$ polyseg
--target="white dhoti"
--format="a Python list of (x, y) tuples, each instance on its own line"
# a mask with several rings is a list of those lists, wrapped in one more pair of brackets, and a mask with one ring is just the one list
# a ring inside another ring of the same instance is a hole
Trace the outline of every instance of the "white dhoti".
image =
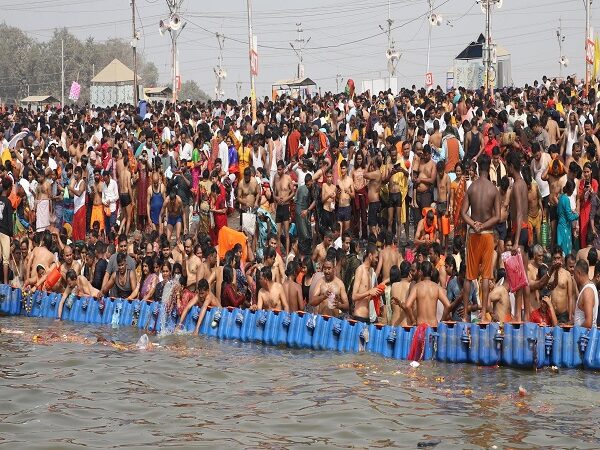
[(45, 231), (49, 227), (50, 223), (50, 202), (47, 198), (42, 200), (38, 201), (36, 211), (36, 231)]

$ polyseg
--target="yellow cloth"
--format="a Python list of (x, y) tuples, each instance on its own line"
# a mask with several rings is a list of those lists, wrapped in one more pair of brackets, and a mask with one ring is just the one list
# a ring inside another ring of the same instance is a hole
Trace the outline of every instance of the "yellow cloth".
[(11, 156), (10, 151), (8, 147), (6, 147), (2, 152), (1, 159), (2, 157), (2, 164), (4, 165), (6, 162), (11, 160)]

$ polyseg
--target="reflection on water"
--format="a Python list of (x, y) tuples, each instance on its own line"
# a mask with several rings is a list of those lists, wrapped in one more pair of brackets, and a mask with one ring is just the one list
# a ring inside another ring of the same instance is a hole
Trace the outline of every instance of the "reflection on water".
[[(95, 448), (172, 447), (298, 448), (302, 447), (415, 448), (422, 441), (441, 441), (437, 448), (600, 448), (600, 374), (581, 371), (539, 372), (426, 362), (414, 370), (407, 363), (364, 354), (351, 355), (293, 350), (181, 335), (150, 339), (154, 344), (149, 352), (134, 348), (141, 333), (136, 329), (83, 326), (38, 319), (0, 318), (0, 446), (8, 448), (63, 448), (71, 445)], [(522, 398), (517, 391), (521, 385), (529, 392)]]

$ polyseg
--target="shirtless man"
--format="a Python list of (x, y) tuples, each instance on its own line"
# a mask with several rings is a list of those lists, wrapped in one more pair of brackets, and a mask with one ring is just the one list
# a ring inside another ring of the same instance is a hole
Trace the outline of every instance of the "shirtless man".
[(121, 221), (119, 229), (119, 234), (124, 233), (128, 235), (131, 227), (132, 214), (133, 210), (133, 198), (132, 179), (129, 167), (129, 159), (127, 155), (123, 159), (123, 166), (118, 172), (118, 177), (117, 181), (119, 190), (119, 198), (122, 211)]
[(382, 179), (381, 167), (382, 163), (381, 159), (377, 156), (375, 159), (371, 161), (368, 172), (364, 173), (364, 177), (368, 182), (368, 211), (367, 220), (369, 231), (374, 233), (377, 227), (381, 209), (380, 194)]
[(282, 257), (277, 252), (278, 244), (277, 236), (271, 235), (268, 240), (268, 244), (271, 249), (273, 249), (275, 256), (272, 268), (273, 277), (274, 281), (282, 283), (285, 278), (285, 264)]
[(430, 261), (424, 261), (421, 265), (421, 280), (413, 286), (409, 293), (406, 303), (406, 309), (411, 310), (415, 301), (417, 309), (416, 325), (426, 324), (434, 327), (438, 325), (438, 321), (436, 316), (438, 300), (442, 303), (444, 310), (442, 320), (446, 320), (449, 314), (450, 303), (448, 300), (445, 290), (437, 284), (431, 281), (431, 277), (433, 266)]
[(289, 307), (291, 312), (300, 311), (304, 311), (305, 306), (302, 294), (302, 289), (295, 279), (298, 265), (295, 261), (291, 261), (286, 268), (286, 279), (283, 284), (284, 291), (287, 299)]
[(373, 244), (368, 244), (363, 262), (356, 271), (352, 292), (352, 299), (355, 305), (352, 314), (353, 319), (367, 324), (371, 322), (369, 315), (369, 301), (379, 296), (384, 292), (375, 287), (373, 272), (378, 263), (378, 252), (377, 247)]
[[(490, 291), (489, 296), (489, 301), (492, 306), (492, 320), (498, 322), (512, 322), (511, 305), (509, 295), (509, 287), (508, 280), (503, 269), (499, 271), (496, 282), (490, 281), (489, 286)], [(502, 283), (498, 282), (503, 279)]]
[[(450, 185), (451, 183), (449, 175), (445, 171), (445, 162), (442, 160), (437, 163), (436, 168), (437, 176), (436, 174), (437, 198), (436, 205), (438, 225), (438, 229), (442, 231), (442, 216), (449, 216), (448, 209), (450, 198)], [(447, 236), (441, 232), (440, 235), (442, 247), (447, 251)]]
[(349, 305), (348, 299), (343, 282), (334, 275), (334, 261), (328, 258), (322, 265), (323, 277), (317, 283), (312, 299), (310, 301), (311, 306), (315, 307), (315, 312), (319, 314), (337, 317), (344, 311), (348, 311)]
[[(239, 183), (237, 189), (237, 199), (239, 203), (240, 211), (240, 223), (242, 226), (242, 213), (251, 213), (259, 206), (260, 198), (260, 188), (256, 179), (257, 178), (251, 176), (252, 174), (250, 167), (246, 167), (242, 179)], [(253, 230), (253, 235), (255, 234), (255, 230)]]
[(198, 256), (196, 256), (193, 250), (193, 240), (189, 237), (184, 241), (183, 245), (179, 245), (179, 249), (182, 256), (182, 260), (183, 274), (187, 280), (186, 287), (188, 291), (195, 292), (198, 281), (200, 280), (203, 273), (203, 266), (202, 262)]
[[(533, 257), (530, 261), (526, 269), (529, 285), (530, 293), (529, 297), (532, 311), (540, 306), (538, 302), (538, 291), (545, 287), (548, 283), (550, 276), (549, 275), (541, 277), (538, 275), (540, 267), (545, 266), (543, 262), (544, 258), (544, 249), (540, 244), (536, 244), (533, 248)], [(545, 268), (548, 274), (547, 267)]]
[(338, 181), (337, 190), (338, 207), (337, 211), (338, 215), (338, 220), (341, 225), (341, 235), (350, 228), (350, 224), (352, 219), (352, 210), (351, 203), (354, 198), (354, 184), (352, 178), (348, 174), (348, 163), (346, 160), (342, 160), (340, 164), (340, 177)]
[(197, 289), (197, 294), (193, 299), (188, 302), (181, 315), (177, 328), (180, 329), (183, 327), (183, 323), (188, 313), (193, 306), (202, 304), (194, 332), (193, 334), (197, 335), (206, 313), (208, 307), (220, 307), (221, 305), (219, 299), (210, 291), (208, 282), (206, 279), (202, 279), (198, 282)]
[(252, 310), (262, 309), (267, 310), (283, 310), (287, 312), (290, 311), (286, 296), (283, 287), (280, 283), (272, 281), (272, 272), (270, 267), (264, 267), (260, 270), (259, 283), (260, 289), (257, 298), (257, 304), (251, 307)]
[(482, 320), (489, 311), (488, 307), (489, 281), (493, 280), (494, 254), (494, 243), (493, 230), (500, 217), (500, 198), (497, 188), (489, 179), (490, 157), (484, 154), (478, 158), (479, 177), (471, 184), (463, 201), (461, 215), (466, 224), (470, 227), (467, 242), (467, 252), (466, 256), (467, 266), (465, 285), (463, 289), (463, 305), (465, 313), (464, 320), (468, 322), (468, 315), (469, 295), (473, 281), (478, 279), (481, 265), (482, 291)]
[(337, 188), (333, 181), (333, 174), (331, 169), (328, 169), (325, 174), (325, 181), (322, 185), (321, 190), (321, 200), (323, 207), (321, 221), (323, 232), (323, 234), (333, 230), (335, 220), (336, 204)]
[(204, 261), (201, 265), (200, 272), (198, 276), (198, 280), (204, 279), (208, 281), (210, 287), (216, 280), (216, 273), (215, 268), (217, 265), (217, 253), (215, 247), (209, 247), (204, 250)]
[(176, 241), (179, 242), (183, 223), (183, 203), (180, 197), (176, 194), (176, 190), (173, 188), (169, 194), (162, 207), (160, 215), (160, 229), (159, 233), (162, 234), (163, 230), (164, 216), (167, 215), (167, 228), (166, 232), (167, 240), (171, 241), (171, 237), (174, 231)]
[(402, 261), (402, 257), (397, 248), (393, 244), (393, 236), (391, 231), (385, 231), (385, 237), (384, 248), (380, 251), (378, 265), (376, 271), (378, 277), (381, 275), (383, 282), (386, 283), (390, 278), (390, 270), (393, 265), (399, 266)]
[(65, 302), (72, 293), (75, 296), (87, 296), (97, 298), (101, 298), (101, 292), (92, 286), (88, 279), (82, 275), (77, 275), (75, 271), (71, 269), (66, 274), (66, 286), (59, 304), (57, 318), (61, 321), (63, 308)]
[(541, 243), (541, 226), (543, 218), (543, 207), (541, 194), (537, 183), (533, 183), (530, 174), (526, 173), (523, 178), (528, 188), (528, 221), (534, 233), (534, 242)]
[(572, 280), (571, 275), (563, 266), (563, 254), (560, 247), (556, 247), (552, 254), (553, 262), (553, 268), (556, 268), (553, 275), (553, 279), (547, 284), (551, 292), (551, 301), (559, 324), (573, 323), (574, 303)]
[(34, 273), (35, 268), (39, 265), (43, 266), (47, 273), (52, 269), (56, 262), (55, 255), (49, 250), (52, 245), (52, 235), (48, 232), (44, 232), (41, 239), (40, 245), (34, 248), (31, 253), (28, 262), (26, 265), (26, 271), (25, 278), (30, 278)]
[(391, 289), (390, 297), (392, 304), (392, 313), (391, 326), (410, 326), (415, 321), (413, 313), (411, 310), (405, 310), (406, 300), (407, 299), (411, 284), (411, 276), (410, 272), (411, 266), (407, 261), (403, 261), (400, 265), (400, 281), (392, 284)]
[(283, 161), (281, 160), (277, 162), (277, 174), (274, 180), (274, 188), (273, 192), (276, 205), (276, 213), (277, 235), (281, 237), (282, 231), (282, 224), (283, 226), (283, 232), (286, 237), (286, 246), (285, 248), (286, 256), (289, 252), (290, 242), (289, 237), (290, 215), (290, 202), (295, 193), (293, 180), (291, 178), (288, 174), (284, 172), (285, 165)]
[(50, 224), (50, 206), (51, 184), (50, 180), (46, 176), (45, 172), (42, 169), (39, 174), (38, 183), (35, 200), (36, 206), (36, 230), (37, 232), (46, 230)]
[[(512, 251), (515, 255), (519, 248), (524, 267), (528, 267), (528, 258), (527, 249), (529, 244), (528, 239), (527, 204), (527, 186), (520, 173), (521, 167), (521, 153), (514, 151), (509, 153), (506, 159), (508, 176), (513, 179), (513, 186), (510, 201), (510, 216), (512, 225), (512, 229), (510, 234), (513, 245)], [(522, 320), (529, 321), (530, 308), (529, 295), (529, 287), (527, 286), (518, 290), (515, 294), (515, 320), (520, 321)], [(524, 317), (520, 314), (524, 308)]]
[(509, 204), (511, 192), (510, 182), (509, 177), (505, 176), (500, 179), (499, 185), (500, 203), (500, 216), (498, 224), (496, 226), (496, 230), (498, 233), (498, 243), (497, 252), (499, 257), (505, 250), (505, 242), (507, 238), (507, 221), (509, 213)]
[(399, 239), (401, 232), (401, 222), (403, 203), (403, 194), (401, 191), (401, 185), (403, 182), (407, 186), (406, 180), (409, 176), (409, 172), (406, 168), (404, 159), (398, 157), (396, 146), (392, 145), (390, 152), (390, 163), (388, 167), (388, 187), (389, 191), (388, 214), (388, 231), (392, 233), (395, 228)]
[(415, 232), (414, 244), (417, 246), (423, 245), (428, 246), (435, 242), (439, 242), (439, 230), (437, 229), (437, 225), (434, 212), (430, 209), (425, 216), (418, 223)]
[(333, 236), (330, 230), (325, 235), (322, 242), (317, 245), (314, 250), (312, 255), (312, 259), (315, 265), (315, 270), (319, 271), (322, 264), (325, 260), (328, 250), (331, 246), (333, 241)]
[(436, 165), (431, 158), (432, 148), (428, 145), (424, 145), (423, 152), (419, 164), (419, 175), (417, 180), (416, 195), (416, 203), (420, 211), (431, 206), (434, 200), (433, 191), (433, 187), (435, 183), (437, 175)]

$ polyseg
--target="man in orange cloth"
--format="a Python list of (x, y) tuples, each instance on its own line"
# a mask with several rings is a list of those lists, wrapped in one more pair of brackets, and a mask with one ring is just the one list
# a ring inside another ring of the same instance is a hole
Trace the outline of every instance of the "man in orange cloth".
[(467, 242), (467, 268), (465, 284), (463, 291), (464, 316), (463, 320), (469, 322), (468, 309), (471, 284), (479, 275), (481, 265), (482, 289), (482, 318), (484, 322), (487, 313), (492, 311), (488, 309), (489, 281), (493, 279), (493, 265), (495, 245), (493, 231), (500, 217), (500, 198), (498, 190), (489, 178), (489, 172), (491, 161), (489, 156), (482, 154), (478, 160), (479, 177), (472, 183), (468, 190), (462, 205), (462, 218), (469, 227)]

